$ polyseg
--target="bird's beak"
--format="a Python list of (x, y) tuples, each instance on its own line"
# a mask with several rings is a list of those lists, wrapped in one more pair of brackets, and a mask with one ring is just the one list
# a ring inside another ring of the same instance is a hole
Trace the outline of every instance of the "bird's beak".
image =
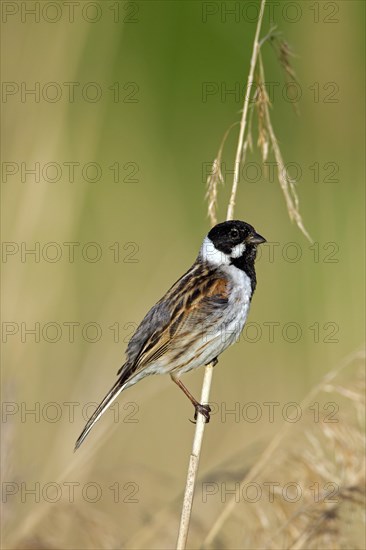
[(247, 239), (247, 241), (248, 243), (258, 245), (266, 242), (266, 239), (259, 234), (257, 233), (252, 233)]

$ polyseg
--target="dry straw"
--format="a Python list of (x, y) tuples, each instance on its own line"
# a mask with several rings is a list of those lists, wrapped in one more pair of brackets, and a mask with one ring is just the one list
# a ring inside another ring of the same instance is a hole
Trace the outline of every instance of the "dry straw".
[(230, 519), (235, 521), (236, 509), (240, 508), (240, 522), (245, 525), (245, 547), (274, 549), (281, 548), (297, 549), (324, 548), (349, 548), (349, 542), (336, 540), (343, 529), (345, 508), (350, 505), (354, 516), (364, 507), (365, 489), (364, 421), (365, 417), (365, 375), (364, 371), (365, 351), (361, 350), (350, 354), (318, 384), (314, 387), (299, 405), (301, 411), (310, 410), (313, 403), (319, 401), (322, 394), (332, 396), (332, 405), (343, 402), (343, 407), (330, 408), (337, 414), (319, 414), (319, 418), (313, 416), (311, 425), (307, 419), (298, 424), (285, 422), (282, 427), (250, 469), (244, 473), (239, 482), (240, 487), (253, 483), (262, 484), (274, 479), (282, 481), (282, 486), (288, 482), (289, 471), (298, 485), (307, 491), (298, 502), (296, 508), (279, 494), (272, 502), (260, 499), (256, 505), (245, 506), (246, 512), (239, 506), (235, 497), (231, 498), (214, 522), (203, 543), (203, 549), (212, 547), (215, 539)]

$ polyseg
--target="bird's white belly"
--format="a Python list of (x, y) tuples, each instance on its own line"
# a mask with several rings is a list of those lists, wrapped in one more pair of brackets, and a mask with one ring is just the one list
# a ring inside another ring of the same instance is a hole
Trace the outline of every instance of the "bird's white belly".
[(210, 317), (206, 327), (197, 327), (197, 338), (189, 339), (190, 343), (185, 348), (185, 353), (178, 359), (173, 359), (177, 350), (173, 349), (165, 353), (157, 360), (144, 369), (141, 377), (152, 374), (164, 374), (174, 372), (179, 375), (207, 364), (217, 357), (226, 349), (238, 340), (246, 321), (249, 310), (252, 291), (250, 278), (242, 271), (232, 265), (222, 267), (231, 281), (231, 289), (229, 293), (229, 302), (217, 316), (217, 318), (213, 323)]
[[(186, 362), (191, 356), (191, 361), (178, 370), (180, 374), (199, 367), (208, 363), (218, 356), (228, 347), (238, 340), (247, 318), (249, 310), (252, 292), (250, 279), (244, 272), (233, 266), (224, 266), (233, 282), (233, 286), (229, 298), (229, 303), (215, 325), (207, 329), (206, 333), (202, 335), (202, 339), (197, 344), (187, 351)], [(206, 339), (207, 345), (201, 353), (197, 353), (202, 344)]]

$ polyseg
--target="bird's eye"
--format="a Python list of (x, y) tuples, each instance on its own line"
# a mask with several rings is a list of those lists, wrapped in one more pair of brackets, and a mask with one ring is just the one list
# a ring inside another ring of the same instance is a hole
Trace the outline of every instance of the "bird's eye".
[(239, 233), (238, 229), (234, 228), (232, 228), (230, 232), (230, 236), (234, 239), (238, 238), (239, 234)]

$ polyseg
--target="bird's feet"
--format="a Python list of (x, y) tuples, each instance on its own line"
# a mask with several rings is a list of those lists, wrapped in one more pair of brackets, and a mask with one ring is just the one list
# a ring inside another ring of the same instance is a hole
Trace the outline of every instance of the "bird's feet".
[(205, 423), (209, 423), (210, 419), (210, 416), (211, 408), (208, 404), (204, 404), (196, 403), (195, 408), (194, 421), (190, 421), (195, 424), (199, 413), (203, 415), (205, 419)]

